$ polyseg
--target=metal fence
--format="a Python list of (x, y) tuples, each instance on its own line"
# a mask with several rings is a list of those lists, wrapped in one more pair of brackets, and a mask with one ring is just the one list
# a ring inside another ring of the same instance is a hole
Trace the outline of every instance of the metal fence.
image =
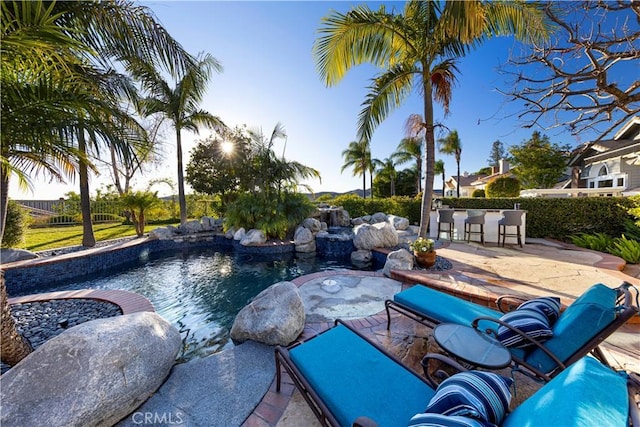
[[(61, 199), (57, 200), (14, 200), (29, 213), (34, 220), (34, 225), (61, 225), (82, 224), (82, 217), (79, 200), (70, 200)], [(115, 201), (92, 201), (91, 205), (92, 219), (94, 223), (116, 222), (120, 222), (124, 220), (124, 214), (121, 205)]]

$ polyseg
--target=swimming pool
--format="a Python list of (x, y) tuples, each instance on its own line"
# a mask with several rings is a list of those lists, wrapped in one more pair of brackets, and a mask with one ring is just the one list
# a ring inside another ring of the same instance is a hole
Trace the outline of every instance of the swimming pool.
[(178, 358), (185, 360), (208, 355), (233, 346), (229, 334), (230, 329), (237, 314), (255, 295), (275, 283), (315, 272), (351, 268), (350, 263), (333, 260), (325, 260), (312, 256), (298, 257), (292, 254), (267, 255), (263, 254), (246, 254), (210, 248), (202, 248), (197, 250), (162, 252), (151, 255), (149, 259), (127, 268), (113, 272), (108, 275), (103, 274), (86, 280), (72, 282), (42, 290), (48, 292), (91, 288), (96, 289), (123, 289), (144, 295), (152, 302), (157, 312), (179, 329), (183, 339), (183, 349)]

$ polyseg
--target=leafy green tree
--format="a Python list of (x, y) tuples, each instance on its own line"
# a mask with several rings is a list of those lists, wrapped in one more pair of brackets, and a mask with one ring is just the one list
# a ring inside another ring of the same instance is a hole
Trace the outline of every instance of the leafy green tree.
[(200, 54), (196, 62), (190, 65), (183, 74), (179, 75), (173, 87), (168, 83), (157, 69), (149, 64), (139, 64), (133, 72), (135, 77), (141, 81), (143, 88), (151, 95), (139, 101), (139, 108), (145, 116), (159, 114), (171, 121), (176, 133), (177, 171), (178, 198), (181, 224), (186, 223), (187, 215), (184, 181), (183, 158), (181, 133), (182, 129), (198, 133), (200, 126), (206, 126), (222, 132), (226, 127), (221, 119), (198, 107), (203, 98), (213, 71), (221, 71), (222, 67), (216, 59), (209, 54)]
[[(396, 189), (395, 186), (397, 177), (396, 164), (392, 157), (383, 160), (375, 159), (371, 160), (373, 164), (376, 169), (375, 171), (377, 175), (376, 178), (384, 177), (385, 181), (388, 181), (389, 187), (389, 191), (388, 195), (393, 197), (396, 193)], [(373, 189), (373, 183), (372, 186)]]
[[(416, 192), (418, 193), (422, 191), (422, 174), (423, 154), (424, 138), (417, 136), (411, 136), (402, 139), (391, 157), (396, 161), (398, 165), (410, 162), (414, 162), (414, 167), (416, 171)], [(410, 122), (411, 118), (407, 121)]]
[(397, 175), (396, 186), (396, 195), (401, 196), (414, 196), (421, 193), (416, 193), (415, 183), (418, 174), (414, 166), (413, 167), (398, 171)]
[(444, 154), (454, 155), (456, 161), (457, 167), (457, 197), (460, 197), (460, 163), (461, 159), (462, 147), (461, 141), (456, 130), (452, 130), (446, 137), (438, 139), (439, 151)]
[(518, 197), (521, 189), (520, 183), (517, 178), (505, 176), (501, 176), (494, 179), (486, 185), (485, 194), (487, 198), (512, 197)]
[(446, 180), (445, 169), (445, 165), (443, 160), (439, 159), (434, 164), (434, 173), (437, 174), (441, 174), (442, 178), (442, 196), (445, 197), (445, 184)]
[(490, 155), (487, 161), (490, 167), (499, 167), (499, 161), (505, 157), (505, 153), (504, 144), (499, 140), (497, 140), (492, 143), (492, 147), (490, 153)]
[(534, 131), (531, 138), (525, 141), (520, 145), (509, 147), (513, 165), (512, 173), (518, 177), (524, 189), (538, 188), (541, 189), (553, 187), (558, 182), (565, 172), (570, 150), (569, 145), (560, 145), (550, 142), (549, 138), (545, 135), (541, 135), (538, 131)]
[(332, 86), (338, 83), (352, 67), (365, 63), (370, 63), (384, 70), (373, 79), (358, 119), (358, 141), (370, 141), (375, 128), (417, 88), (423, 96), (424, 104), (423, 125), (426, 144), (426, 172), (421, 216), (420, 235), (426, 236), (433, 191), (435, 152), (433, 100), (439, 102), (448, 114), (457, 67), (457, 60), (491, 36), (513, 34), (520, 40), (527, 41), (544, 39), (548, 32), (543, 15), (537, 5), (523, 2), (457, 1), (407, 1), (402, 12), (396, 13), (395, 7), (389, 14), (384, 5), (374, 12), (366, 6), (357, 6), (345, 14), (334, 11), (324, 18), (319, 37), (315, 42), (314, 51), (318, 72), (326, 85)]
[(18, 247), (23, 243), (24, 239), (25, 230), (33, 220), (27, 212), (16, 202), (9, 199), (5, 231), (0, 246), (6, 248)]
[(358, 141), (360, 142), (354, 141), (350, 142), (348, 148), (342, 151), (342, 155), (344, 162), (341, 168), (341, 173), (349, 168), (353, 168), (353, 176), (361, 175), (363, 180), (363, 198), (366, 198), (366, 173), (369, 167), (370, 150), (369, 143), (364, 140)]

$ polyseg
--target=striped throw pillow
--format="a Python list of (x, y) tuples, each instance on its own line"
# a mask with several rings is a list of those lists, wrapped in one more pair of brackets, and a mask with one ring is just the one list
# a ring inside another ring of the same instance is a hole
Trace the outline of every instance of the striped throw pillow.
[(527, 301), (521, 304), (517, 309), (522, 309), (524, 308), (537, 310), (544, 314), (547, 318), (551, 327), (554, 324), (558, 318), (560, 313), (560, 306), (561, 308), (560, 298), (556, 297), (539, 297)]
[[(546, 341), (553, 336), (553, 332), (549, 326), (549, 322), (546, 316), (538, 310), (535, 309), (523, 308), (504, 314), (500, 319), (511, 326), (520, 330), (527, 336), (542, 342)], [(516, 332), (504, 326), (500, 326), (497, 333), (497, 337), (505, 347), (522, 348), (527, 348), (533, 344), (524, 337)]]
[(408, 425), (410, 427), (486, 427), (484, 424), (474, 419), (460, 416), (450, 416), (432, 413), (420, 413), (412, 417)]

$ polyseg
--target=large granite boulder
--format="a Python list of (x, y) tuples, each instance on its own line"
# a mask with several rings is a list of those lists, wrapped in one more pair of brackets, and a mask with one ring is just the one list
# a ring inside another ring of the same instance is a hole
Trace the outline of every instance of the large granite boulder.
[(149, 232), (149, 239), (168, 240), (172, 239), (174, 235), (173, 230), (167, 227), (159, 227), (154, 229)]
[(203, 231), (203, 227), (199, 220), (193, 220), (189, 221), (185, 222), (187, 223), (181, 225), (178, 227), (182, 233), (186, 234), (190, 234), (197, 233)]
[(241, 241), (245, 236), (246, 234), (246, 230), (242, 227), (235, 231), (235, 232), (233, 236), (233, 239), (237, 241)]
[(2, 404), (0, 423), (4, 427), (36, 425), (65, 426), (111, 426), (134, 410), (159, 388), (169, 373), (181, 346), (180, 333), (157, 313), (142, 312), (90, 321), (71, 328), (46, 342), (1, 377), (0, 400)]
[(350, 257), (353, 264), (360, 265), (365, 265), (371, 263), (373, 259), (372, 250), (356, 250), (351, 253)]
[(388, 277), (391, 277), (391, 270), (412, 270), (414, 265), (414, 255), (410, 252), (405, 249), (399, 249), (399, 250), (391, 252), (387, 255), (387, 259), (383, 268), (383, 274)]
[(231, 338), (236, 342), (243, 342), (247, 340), (251, 340), (271, 345), (287, 345), (294, 341), (303, 331), (305, 322), (305, 314), (303, 302), (297, 287), (293, 283), (284, 281), (274, 284), (257, 295), (250, 304), (243, 308), (235, 318), (231, 331)]
[(13, 262), (38, 258), (38, 255), (30, 251), (23, 249), (16, 249), (2, 248), (0, 251), (0, 259), (4, 264)]
[(316, 251), (316, 243), (314, 235), (310, 229), (300, 226), (296, 230), (294, 236), (294, 241), (296, 249), (296, 252), (310, 253)]
[(377, 212), (371, 216), (370, 223), (374, 224), (387, 221), (387, 216), (385, 213), (381, 212)]
[(264, 233), (260, 230), (256, 229), (251, 229), (244, 235), (240, 241), (240, 244), (244, 246), (251, 246), (258, 245), (266, 243), (266, 237)]
[(387, 219), (393, 225), (396, 230), (407, 230), (409, 227), (410, 223), (408, 218), (406, 218), (394, 215), (389, 215)]
[(305, 228), (309, 230), (313, 233), (315, 233), (321, 230), (321, 224), (319, 220), (315, 218), (307, 218), (303, 221), (302, 226)]
[(374, 224), (364, 224), (357, 226), (354, 230), (354, 246), (358, 249), (370, 250), (375, 248), (394, 247), (398, 244), (398, 239), (396, 231), (392, 224), (388, 222), (382, 222)]

